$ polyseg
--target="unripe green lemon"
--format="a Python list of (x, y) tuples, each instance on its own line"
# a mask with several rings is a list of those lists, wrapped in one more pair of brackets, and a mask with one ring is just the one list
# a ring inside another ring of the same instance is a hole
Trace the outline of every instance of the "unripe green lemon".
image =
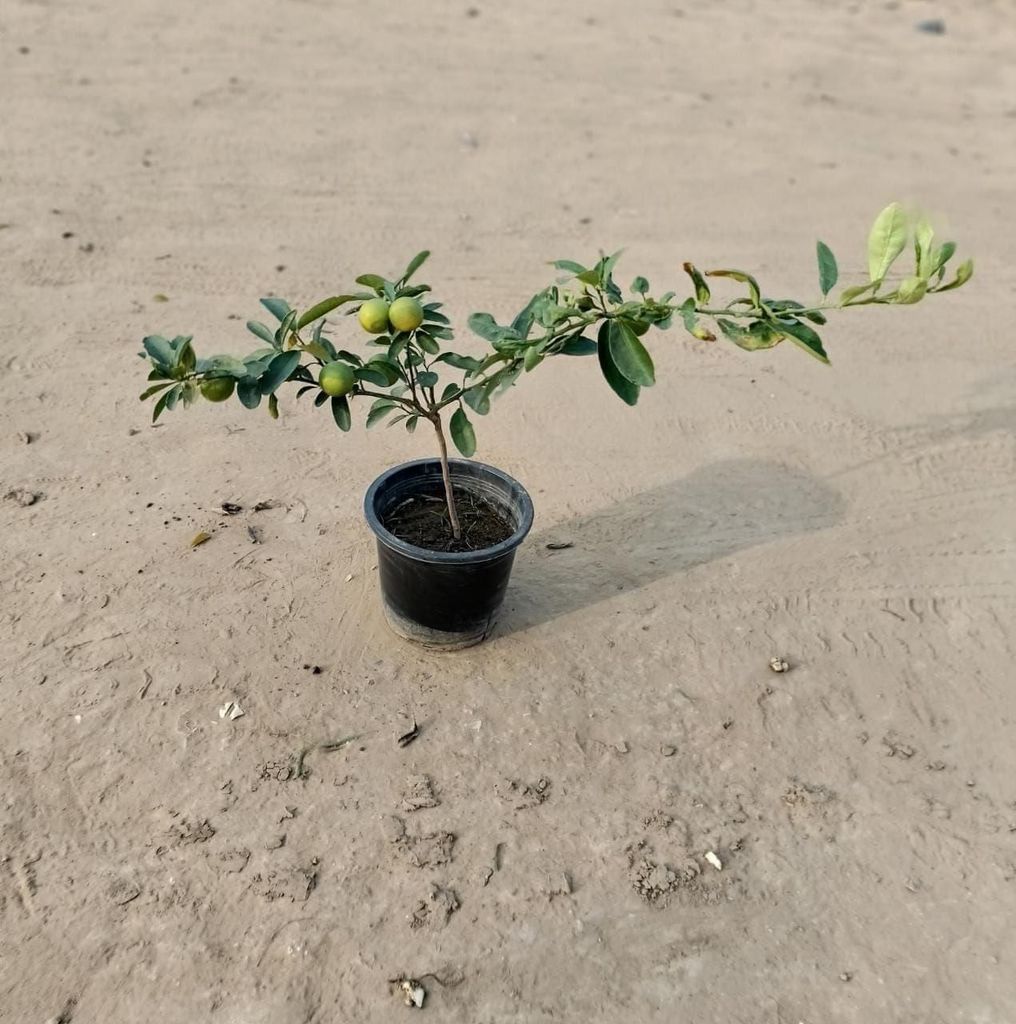
[(345, 395), (352, 391), (356, 383), (356, 378), (352, 367), (345, 363), (336, 361), (325, 365), (320, 372), (318, 382), (324, 392), (333, 397)]
[(205, 378), (200, 385), (200, 392), (205, 399), (214, 402), (222, 402), (228, 400), (234, 392), (236, 382), (230, 377)]
[(387, 331), (389, 308), (388, 303), (382, 298), (374, 298), (363, 303), (358, 312), (358, 320), (365, 331), (371, 334), (379, 334)]
[(388, 311), (388, 315), (391, 325), (398, 331), (408, 332), (416, 329), (423, 323), (424, 313), (422, 305), (415, 297), (403, 296), (394, 301)]

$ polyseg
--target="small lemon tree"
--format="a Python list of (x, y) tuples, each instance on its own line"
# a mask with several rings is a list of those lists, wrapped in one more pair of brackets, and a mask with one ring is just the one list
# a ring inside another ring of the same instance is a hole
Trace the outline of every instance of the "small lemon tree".
[[(276, 328), (251, 320), (246, 327), (265, 344), (242, 358), (226, 355), (197, 358), (190, 336), (144, 337), (142, 357), (151, 361), (150, 385), (140, 399), (156, 398), (152, 421), (181, 402), (186, 407), (200, 396), (215, 403), (235, 397), (249, 410), (266, 400), (269, 415), (278, 418), (280, 387), (294, 383), (297, 398), (310, 394), (316, 407), (328, 405), (337, 428), (348, 432), (352, 423), (351, 402), (368, 402), (366, 426), (401, 423), (410, 433), (424, 420), (434, 429), (440, 456), (450, 531), (457, 540), (461, 529), (449, 472), (446, 425), (456, 448), (468, 459), (477, 446), (471, 415), (486, 416), (494, 399), (553, 356), (595, 356), (606, 383), (622, 401), (635, 406), (642, 388), (655, 384), (654, 363), (642, 339), (653, 329), (665, 330), (676, 322), (697, 339), (715, 342), (718, 334), (746, 351), (769, 349), (787, 340), (824, 364), (829, 361), (817, 328), (825, 324), (827, 310), (878, 304), (907, 305), (963, 285), (973, 274), (972, 260), (961, 263), (947, 282), (947, 267), (957, 248), (953, 242), (936, 243), (933, 229), (924, 218), (912, 224), (896, 202), (879, 213), (868, 236), (869, 280), (829, 297), (839, 278), (836, 257), (822, 241), (816, 244), (821, 301), (812, 304), (766, 297), (754, 276), (731, 268), (701, 272), (689, 262), (683, 265), (693, 292), (681, 300), (671, 290), (655, 298), (645, 277), (634, 277), (627, 296), (614, 280), (618, 254), (602, 256), (590, 266), (562, 258), (552, 265), (569, 277), (536, 293), (508, 324), (500, 324), (489, 312), (472, 313), (467, 324), (489, 347), (482, 355), (468, 355), (449, 349), (453, 331), (440, 302), (424, 301), (431, 287), (412, 280), (430, 253), (420, 252), (396, 281), (368, 273), (355, 279), (360, 290), (327, 298), (301, 312), (275, 296), (260, 301), (277, 322)], [(377, 351), (367, 357), (336, 345), (328, 332), (329, 316), (337, 311), (355, 315)], [(714, 301), (708, 279), (728, 279), (744, 287), (745, 293), (721, 305)], [(890, 282), (887, 274), (911, 241), (914, 248), (914, 272)]]

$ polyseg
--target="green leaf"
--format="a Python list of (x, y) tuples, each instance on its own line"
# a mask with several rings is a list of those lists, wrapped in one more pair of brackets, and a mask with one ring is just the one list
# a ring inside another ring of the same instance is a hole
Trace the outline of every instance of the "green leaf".
[(351, 418), (349, 406), (345, 396), (333, 396), (331, 399), (331, 410), (335, 421), (340, 430), (347, 431), (351, 428)]
[(632, 383), (641, 387), (650, 386), (655, 383), (654, 369), (652, 359), (628, 322), (621, 319), (608, 320), (609, 328), (608, 340), (611, 360), (622, 376)]
[(437, 355), (440, 351), (440, 345), (430, 334), (422, 331), (417, 331), (415, 338), (416, 344), (425, 352), (430, 355)]
[(173, 381), (169, 380), (152, 386), (147, 389), (139, 396), (139, 400), (145, 400), (157, 393), (173, 385)]
[(597, 350), (596, 342), (588, 338), (571, 336), (560, 349), (559, 354), (570, 356), (584, 356), (596, 354)]
[(945, 285), (935, 289), (936, 293), (941, 293), (962, 286), (972, 277), (974, 268), (972, 259), (968, 259), (957, 268), (956, 276), (952, 281)]
[(817, 243), (817, 253), (820, 287), (822, 293), (825, 297), (837, 283), (839, 274), (837, 262), (831, 249), (820, 239)]
[(419, 417), (415, 415), (409, 417), (405, 422), (405, 428), (407, 432), (412, 433), (415, 431)]
[(296, 322), (297, 314), (297, 310), (290, 310), (283, 319), (275, 335), (274, 342), (276, 348), (281, 349), (285, 343)]
[(582, 283), (596, 287), (600, 287), (602, 279), (601, 272), (599, 268), (583, 270), (583, 271), (575, 275), (577, 280)]
[(475, 454), (476, 448), (475, 432), (472, 425), (463, 409), (459, 408), (452, 415), (450, 421), (450, 432), (455, 446), (464, 457), (470, 458)]
[(496, 377), (494, 382), (462, 391), (462, 400), (479, 415), (488, 415), (491, 406), (490, 395), (496, 383)]
[(300, 388), (296, 394), (296, 398), (299, 399), (306, 393), (310, 391), (317, 390), (318, 385), (314, 384), (310, 384)]
[(315, 396), (314, 405), (315, 408), (320, 408), (329, 398), (328, 394), (322, 390)]
[(586, 272), (587, 268), (581, 264), (571, 260), (565, 259), (554, 260), (552, 264), (555, 268), (565, 271), (572, 275), (578, 275)]
[(643, 296), (648, 293), (650, 286), (648, 280), (644, 277), (640, 275), (635, 278), (631, 285), (631, 291), (639, 294)]
[(956, 243), (948, 241), (935, 251), (932, 258), (930, 274), (933, 274), (943, 269), (948, 260), (954, 255), (956, 248)]
[(260, 403), (262, 396), (259, 380), (256, 378), (248, 377), (238, 382), (236, 392), (240, 401), (247, 409), (256, 409)]
[(697, 303), (701, 304), (705, 304), (709, 302), (711, 297), (711, 292), (703, 276), (691, 262), (684, 262), (683, 268), (693, 282)]
[(775, 322), (774, 327), (800, 347), (823, 363), (828, 365), (829, 361), (819, 336), (814, 330), (798, 320), (785, 320), (781, 319)]
[(154, 407), (153, 412), (152, 422), (155, 423), (163, 412), (168, 406), (170, 396), (175, 394), (179, 385), (178, 385), (171, 391), (165, 392), (158, 400)]
[(389, 284), (383, 277), (373, 274), (364, 274), (355, 279), (356, 283), (360, 284), (373, 289), (379, 293), (385, 292), (385, 286)]
[(274, 333), (265, 325), (256, 321), (248, 321), (246, 326), (248, 330), (262, 340), (274, 345), (275, 339)]
[(281, 323), (292, 309), (286, 300), (274, 297), (267, 297), (260, 300), (261, 304), (279, 320)]
[(436, 362), (443, 362), (455, 368), (472, 373), (476, 372), (480, 369), (482, 362), (474, 357), (470, 357), (451, 352), (445, 352), (439, 356)]
[(883, 210), (876, 219), (869, 234), (868, 247), (869, 276), (872, 282), (881, 281), (886, 275), (892, 265), (905, 248), (908, 234), (906, 219), (902, 206), (898, 203), (892, 203)]
[(412, 276), (426, 260), (431, 252), (427, 250), (423, 250), (416, 255), (410, 262), (406, 270), (401, 279), (400, 283), (403, 284), (409, 280)]
[(172, 345), (166, 338), (156, 335), (144, 337), (142, 344), (149, 357), (162, 367), (169, 369), (174, 366), (176, 357)]
[(248, 371), (247, 376), (259, 376), (264, 370), (273, 358), (278, 354), (276, 349), (274, 348), (261, 348), (247, 355), (242, 360)]
[(389, 360), (397, 361), (406, 348), (409, 340), (409, 335), (399, 335), (390, 343), (387, 354)]
[(303, 313), (296, 322), (296, 330), (301, 329), (331, 312), (342, 304), (344, 296), (336, 296), (321, 301)]
[(751, 302), (754, 307), (759, 307), (761, 303), (761, 296), (760, 289), (754, 277), (746, 273), (735, 270), (722, 269), (718, 270), (707, 271), (705, 276), (730, 278), (748, 286)]
[(504, 393), (514, 386), (523, 369), (521, 363), (511, 363), (495, 374), (489, 383), (489, 392), (493, 398)]
[(438, 374), (431, 371), (424, 371), (417, 373), (417, 382), (420, 387), (429, 388), (435, 387), (439, 383), (439, 378)]
[(611, 321), (603, 321), (600, 327), (598, 335), (598, 354), (600, 369), (609, 386), (628, 405), (633, 406), (637, 403), (640, 391), (640, 387), (623, 376), (614, 363), (611, 355), (609, 338)]
[(332, 355), (321, 342), (312, 342), (303, 345), (302, 350), (317, 359), (323, 363), (332, 361)]
[(725, 318), (718, 318), (717, 323), (725, 337), (743, 350), (750, 351), (757, 351), (771, 348), (783, 340), (784, 336), (771, 327), (766, 321), (754, 321), (747, 330), (739, 324)]
[(431, 310), (424, 313), (424, 322), (430, 324), (436, 324), (446, 326), (450, 325), (450, 320), (443, 314), (435, 310)]
[(771, 323), (764, 320), (756, 320), (751, 323), (747, 333), (752, 342), (752, 350), (773, 348), (787, 337), (775, 329)]
[(363, 359), (355, 353), (345, 350), (340, 350), (336, 351), (333, 347), (329, 346), (332, 360), (342, 360), (348, 362), (355, 367), (363, 364)]
[(542, 344), (537, 344), (526, 347), (523, 358), (524, 371), (529, 372), (537, 367), (544, 359)]
[(384, 387), (389, 384), (386, 374), (379, 369), (372, 368), (369, 366), (365, 366), (356, 369), (354, 372), (357, 379), (377, 386)]
[(173, 340), (177, 343), (176, 358), (176, 369), (184, 375), (192, 373), (196, 366), (196, 356), (193, 350), (191, 337), (179, 337)]
[(449, 383), (444, 388), (441, 395), (440, 402), (443, 403), (447, 401), (454, 396), (457, 397), (461, 390), (460, 385), (453, 383)]
[(536, 315), (536, 311), (540, 305), (547, 301), (551, 289), (545, 289), (532, 297), (526, 305), (513, 319), (511, 328), (520, 340), (528, 337), (530, 331)]
[[(416, 297), (430, 291), (430, 286), (426, 284), (420, 284), (416, 285), (403, 287), (398, 290), (399, 296)], [(388, 285), (385, 292), (391, 292), (394, 296), (394, 290)]]
[(260, 381), (261, 395), (272, 395), (281, 384), (288, 379), (299, 364), (302, 353), (297, 349), (277, 354), (269, 364)]
[(246, 364), (241, 360), (233, 356), (225, 355), (218, 355), (205, 359), (197, 360), (197, 370), (207, 375), (220, 376), (228, 376), (240, 379), (248, 375)]
[(268, 410), (269, 414), (272, 418), (277, 420), (279, 415), (278, 408), (278, 401), (276, 393), (272, 393), (269, 397), (268, 406)]
[(383, 386), (389, 386), (393, 385), (402, 379), (402, 372), (396, 363), (389, 360), (386, 356), (380, 355), (374, 357), (365, 364), (363, 368), (379, 373), (384, 377)]
[(763, 301), (773, 313), (781, 314), (789, 309), (794, 317), (802, 317), (814, 323), (821, 325), (827, 322), (825, 315), (819, 310), (806, 310), (803, 304), (794, 300), (767, 300)]
[(491, 343), (507, 340), (520, 340), (520, 333), (512, 327), (505, 327), (498, 324), (490, 313), (478, 312), (470, 315), (468, 319), (468, 326), (473, 332)]
[(366, 428), (370, 429), (400, 407), (396, 402), (385, 400), (378, 400), (372, 406), (368, 413), (366, 420)]

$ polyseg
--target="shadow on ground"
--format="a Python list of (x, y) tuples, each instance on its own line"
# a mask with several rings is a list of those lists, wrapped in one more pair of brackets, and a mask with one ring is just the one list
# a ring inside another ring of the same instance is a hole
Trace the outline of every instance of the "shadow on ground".
[[(838, 492), (812, 474), (763, 460), (741, 459), (718, 462), (675, 481), (623, 499), (607, 508), (538, 529), (520, 550), (497, 634), (513, 634), (595, 605), (624, 591), (637, 589), (700, 564), (726, 557), (733, 553), (779, 539), (821, 530), (842, 521), (846, 502)], [(563, 550), (548, 550), (547, 544), (570, 543), (574, 546)]]

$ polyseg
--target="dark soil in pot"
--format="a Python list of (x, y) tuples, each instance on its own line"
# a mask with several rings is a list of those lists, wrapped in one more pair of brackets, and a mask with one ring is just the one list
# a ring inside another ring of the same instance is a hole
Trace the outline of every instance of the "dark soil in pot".
[(461, 537), (457, 540), (453, 535), (446, 501), (442, 490), (415, 495), (405, 500), (385, 515), (382, 521), (386, 529), (405, 542), (431, 551), (456, 552), (479, 551), (507, 540), (514, 533), (514, 525), (503, 510), (481, 496), (453, 486), (453, 490), (461, 529)]

